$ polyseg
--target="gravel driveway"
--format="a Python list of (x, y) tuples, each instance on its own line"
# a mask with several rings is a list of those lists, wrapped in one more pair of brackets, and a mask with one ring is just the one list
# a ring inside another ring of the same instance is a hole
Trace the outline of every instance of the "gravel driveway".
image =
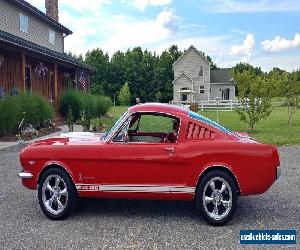
[(239, 235), (240, 229), (297, 229), (299, 241), (300, 217), (300, 146), (297, 147), (281, 147), (280, 151), (282, 166), (282, 176), (271, 188), (268, 192), (260, 196), (244, 197), (239, 199), (236, 213), (233, 219), (227, 226), (216, 228), (207, 225), (198, 214), (194, 204), (189, 202), (161, 201), (87, 200), (81, 200), (71, 217), (65, 221), (54, 222), (47, 219), (42, 213), (38, 204), (36, 192), (24, 189), (17, 177), (20, 168), (18, 157), (19, 147), (10, 148), (0, 151), (0, 248), (104, 248), (139, 249), (143, 248), (152, 249), (186, 248), (190, 249), (203, 248), (239, 248)]

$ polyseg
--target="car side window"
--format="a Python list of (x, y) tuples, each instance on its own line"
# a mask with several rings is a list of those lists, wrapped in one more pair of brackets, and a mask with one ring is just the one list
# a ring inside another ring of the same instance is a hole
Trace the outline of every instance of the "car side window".
[(133, 115), (132, 121), (129, 127), (128, 136), (128, 142), (136, 142), (157, 143), (174, 143), (177, 141), (180, 121), (179, 118), (171, 116), (165, 114), (155, 113), (139, 113)]
[(138, 131), (143, 132), (150, 132), (148, 133), (155, 132), (172, 132), (173, 128), (173, 118), (165, 116), (159, 115), (142, 115), (139, 122), (139, 126)]

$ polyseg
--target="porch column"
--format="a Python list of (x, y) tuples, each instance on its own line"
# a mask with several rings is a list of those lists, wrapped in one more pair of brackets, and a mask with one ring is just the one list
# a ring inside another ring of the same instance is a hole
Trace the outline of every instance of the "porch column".
[(57, 69), (57, 63), (55, 63), (54, 66), (54, 83), (55, 99), (55, 105), (57, 109), (58, 107), (58, 101), (59, 97), (58, 96), (58, 84)]
[(26, 59), (25, 54), (23, 51), (21, 54), (21, 75), (22, 73), (21, 78), (22, 80), (21, 85), (23, 89), (24, 94), (26, 90), (25, 79), (25, 75)]

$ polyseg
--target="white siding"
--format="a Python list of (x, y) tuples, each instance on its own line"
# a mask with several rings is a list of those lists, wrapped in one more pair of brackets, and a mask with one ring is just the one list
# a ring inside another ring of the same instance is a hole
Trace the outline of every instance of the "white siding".
[[(178, 77), (183, 72), (189, 76), (194, 82), (194, 91), (197, 93), (193, 96), (195, 100), (206, 100), (209, 98), (210, 76), (210, 71), (209, 64), (195, 49), (191, 48), (180, 58), (180, 60), (175, 63), (173, 67), (174, 73), (174, 78)], [(174, 83), (174, 102), (178, 97), (175, 97), (176, 92), (175, 89), (179, 88), (175, 86), (180, 83), (176, 82)], [(204, 94), (199, 93), (200, 86), (204, 86), (205, 90)], [(199, 76), (200, 66), (202, 66), (204, 72), (203, 76)]]
[[(187, 88), (191, 90), (193, 90), (194, 87), (192, 82), (189, 78), (184, 75), (183, 75), (180, 77), (174, 82), (172, 83), (174, 84), (173, 89), (174, 92), (173, 93), (174, 101), (181, 101), (181, 94), (177, 92), (179, 91), (183, 88)], [(190, 94), (186, 97), (188, 97), (187, 101), (191, 101), (191, 94)]]
[(212, 100), (215, 100), (216, 97), (219, 97), (222, 101), (222, 89), (230, 89), (230, 92), (229, 99), (235, 99), (235, 85), (230, 84), (213, 84), (215, 85), (211, 85), (211, 91), (210, 95)]

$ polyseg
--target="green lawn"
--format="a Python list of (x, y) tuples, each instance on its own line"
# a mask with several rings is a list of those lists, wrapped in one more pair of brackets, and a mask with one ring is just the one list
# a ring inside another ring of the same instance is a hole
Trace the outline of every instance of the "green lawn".
[[(257, 125), (255, 131), (251, 133), (251, 136), (262, 142), (268, 143), (276, 145), (289, 145), (300, 144), (300, 111), (299, 109), (293, 118), (291, 126), (287, 126), (287, 118), (288, 116), (286, 107), (274, 107), (274, 108), (270, 116), (265, 120), (261, 120)], [(235, 131), (244, 131), (248, 132), (247, 124), (240, 121), (238, 114), (234, 111), (224, 111), (219, 113), (219, 123), (225, 127)], [(127, 107), (112, 107), (109, 111), (113, 117), (103, 119), (103, 122), (108, 128), (112, 126), (117, 119), (127, 110)], [(216, 121), (216, 111), (203, 111), (205, 112), (198, 112), (211, 119)]]

